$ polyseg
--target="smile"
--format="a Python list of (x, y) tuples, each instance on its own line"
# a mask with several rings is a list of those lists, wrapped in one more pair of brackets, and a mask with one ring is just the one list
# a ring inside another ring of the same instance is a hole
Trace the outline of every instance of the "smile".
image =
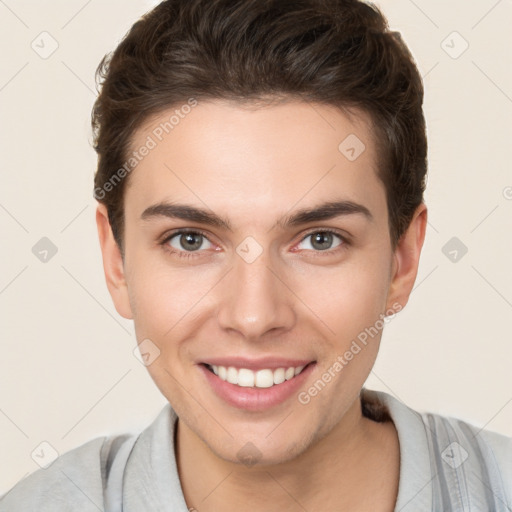
[(305, 365), (295, 367), (291, 366), (287, 368), (282, 367), (275, 369), (262, 369), (255, 371), (245, 368), (236, 368), (232, 366), (227, 367), (218, 365), (206, 365), (208, 369), (224, 381), (241, 387), (254, 388), (269, 388), (290, 380), (301, 373), (305, 367)]
[(222, 360), (218, 359), (207, 362), (203, 362), (197, 365), (212, 392), (224, 402), (233, 407), (255, 412), (265, 411), (291, 400), (305, 384), (316, 367), (316, 361), (298, 360), (269, 358), (257, 360), (248, 360), (241, 358), (229, 358), (232, 360)]

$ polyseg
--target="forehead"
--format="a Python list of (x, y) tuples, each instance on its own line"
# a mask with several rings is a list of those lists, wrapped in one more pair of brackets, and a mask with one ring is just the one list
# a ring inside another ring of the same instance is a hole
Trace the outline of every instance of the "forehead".
[(167, 200), (190, 203), (216, 211), (220, 209), (229, 216), (234, 212), (241, 217), (253, 218), (256, 211), (261, 215), (272, 214), (280, 204), (284, 212), (299, 202), (301, 207), (317, 202), (344, 199), (360, 202), (373, 209), (385, 208), (385, 195), (383, 186), (376, 172), (377, 157), (369, 118), (361, 111), (353, 111), (348, 115), (335, 107), (300, 101), (295, 101), (258, 107), (226, 101), (199, 101), (195, 107), (181, 110), (176, 106), (151, 118), (135, 134), (132, 141), (132, 150), (137, 151), (145, 145), (151, 148), (141, 160), (130, 176), (125, 198), (126, 208), (132, 207), (140, 214), (151, 203)]

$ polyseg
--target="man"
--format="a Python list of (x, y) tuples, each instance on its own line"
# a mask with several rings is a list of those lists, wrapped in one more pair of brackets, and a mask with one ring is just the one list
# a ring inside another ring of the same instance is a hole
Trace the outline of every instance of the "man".
[(134, 320), (136, 336), (152, 379), (170, 403), (153, 423), (137, 437), (98, 438), (60, 457), (53, 465), (24, 479), (0, 501), (0, 510), (274, 511), (512, 510), (512, 440), (454, 419), (417, 413), (388, 395), (362, 388), (377, 356), (383, 326), (406, 305), (416, 277), (428, 214), (423, 199), (427, 154), (421, 80), (410, 53), (376, 7), (354, 0), (167, 0), (136, 23), (112, 55), (99, 66), (102, 88), (92, 115), (98, 161), (94, 195), (98, 200), (97, 223), (107, 285), (119, 315)]

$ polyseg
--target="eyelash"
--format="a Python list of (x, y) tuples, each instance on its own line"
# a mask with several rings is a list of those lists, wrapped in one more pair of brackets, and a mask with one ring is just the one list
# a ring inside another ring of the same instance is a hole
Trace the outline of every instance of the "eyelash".
[(204, 232), (199, 229), (193, 230), (178, 230), (171, 233), (162, 240), (160, 244), (167, 252), (173, 255), (177, 254), (179, 258), (187, 259), (197, 257), (199, 251), (178, 251), (168, 245), (168, 242), (173, 238), (180, 235), (193, 234), (198, 234), (204, 237), (209, 240), (208, 235)]
[[(191, 230), (184, 229), (186, 230), (178, 230), (169, 234), (159, 243), (167, 252), (173, 255), (178, 254), (178, 257), (187, 259), (200, 256), (200, 251), (179, 251), (175, 250), (168, 245), (168, 242), (173, 238), (180, 235), (193, 234), (198, 234), (204, 237), (212, 243), (209, 239), (207, 234), (199, 229)], [(344, 249), (350, 244), (348, 239), (338, 231), (331, 228), (327, 228), (323, 229), (315, 229), (305, 234), (301, 239), (299, 243), (303, 241), (310, 236), (317, 233), (330, 233), (337, 236), (341, 241), (342, 243), (333, 249), (328, 249), (324, 251), (312, 251), (315, 255), (315, 257), (323, 257), (325, 254), (330, 255)]]

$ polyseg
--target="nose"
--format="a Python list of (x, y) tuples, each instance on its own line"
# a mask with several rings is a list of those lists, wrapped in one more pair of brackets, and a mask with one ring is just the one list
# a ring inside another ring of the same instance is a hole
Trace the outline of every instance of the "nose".
[(249, 263), (235, 253), (233, 267), (227, 275), (222, 289), (217, 317), (220, 327), (227, 331), (235, 331), (246, 339), (253, 341), (261, 338), (268, 333), (285, 332), (293, 327), (296, 320), (293, 304), (293, 294), (286, 285), (286, 279), (270, 266), (271, 262), (266, 250), (256, 260)]

